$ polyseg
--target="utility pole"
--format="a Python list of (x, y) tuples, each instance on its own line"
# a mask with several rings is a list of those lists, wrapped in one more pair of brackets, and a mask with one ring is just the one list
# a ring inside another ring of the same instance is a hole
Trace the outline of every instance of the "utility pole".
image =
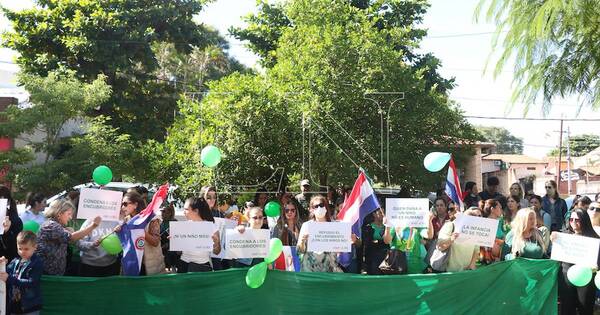
[(568, 194), (570, 197), (572, 189), (571, 178), (571, 163), (570, 144), (570, 127), (567, 127), (567, 161), (568, 181)]
[(561, 119), (560, 122), (560, 128), (559, 135), (560, 133), (559, 140), (559, 154), (557, 170), (556, 179), (557, 177), (557, 193), (560, 194), (560, 182), (561, 178), (560, 175), (561, 171), (562, 153), (562, 145), (563, 125), (563, 119)]

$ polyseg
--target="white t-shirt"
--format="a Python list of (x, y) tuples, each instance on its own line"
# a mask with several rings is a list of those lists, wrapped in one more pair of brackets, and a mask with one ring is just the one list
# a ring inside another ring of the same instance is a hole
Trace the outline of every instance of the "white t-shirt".
[(188, 263), (204, 264), (209, 262), (210, 260), (211, 251), (183, 251), (180, 259), (185, 262)]

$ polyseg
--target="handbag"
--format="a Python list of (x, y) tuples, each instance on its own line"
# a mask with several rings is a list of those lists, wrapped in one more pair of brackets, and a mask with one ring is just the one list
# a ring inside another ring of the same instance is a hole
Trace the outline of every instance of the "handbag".
[[(429, 262), (433, 270), (440, 272), (446, 272), (448, 264), (451, 251), (451, 245), (444, 251), (440, 250), (436, 242), (434, 250)], [(452, 233), (454, 230), (454, 224), (452, 223)]]
[(378, 268), (382, 274), (402, 274), (406, 273), (407, 269), (406, 264), (407, 266), (406, 258), (403, 253), (398, 250), (394, 249), (387, 250), (387, 255)]
[(436, 245), (436, 247), (430, 259), (430, 266), (431, 266), (433, 270), (440, 272), (445, 272), (447, 268), (451, 250), (451, 246), (449, 246), (445, 251), (441, 251)]

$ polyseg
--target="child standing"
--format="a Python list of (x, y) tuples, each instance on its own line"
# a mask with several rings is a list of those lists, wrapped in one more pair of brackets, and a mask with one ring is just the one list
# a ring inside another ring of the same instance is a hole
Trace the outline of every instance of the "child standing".
[[(8, 296), (7, 300), (8, 310), (7, 314), (38, 314), (42, 308), (41, 281), (41, 277), (43, 272), (43, 264), (42, 260), (38, 255), (34, 253), (37, 247), (36, 235), (30, 231), (22, 231), (17, 236), (17, 247), (19, 257), (12, 260), (6, 268), (7, 272), (0, 272), (0, 280), (5, 281), (7, 285)], [(5, 258), (1, 256), (0, 261), (6, 262)]]

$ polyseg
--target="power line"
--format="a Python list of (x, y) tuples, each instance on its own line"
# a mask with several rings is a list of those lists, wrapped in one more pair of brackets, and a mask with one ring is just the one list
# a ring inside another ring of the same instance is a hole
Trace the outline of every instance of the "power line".
[(516, 117), (498, 117), (480, 116), (476, 116), (466, 115), (465, 118), (478, 119), (501, 120), (513, 120), (536, 121), (573, 121), (580, 122), (584, 121), (589, 122), (596, 122), (600, 121), (600, 118), (596, 119), (592, 119), (580, 118), (582, 119), (574, 118), (538, 118)]
[[(472, 33), (460, 33), (454, 34), (442, 35), (426, 36), (426, 38), (436, 39), (437, 38), (448, 38), (465, 37), (469, 37), (487, 35), (491, 35), (497, 33), (494, 31), (490, 32), (486, 32)], [(501, 33), (505, 33), (508, 31), (504, 31)]]

